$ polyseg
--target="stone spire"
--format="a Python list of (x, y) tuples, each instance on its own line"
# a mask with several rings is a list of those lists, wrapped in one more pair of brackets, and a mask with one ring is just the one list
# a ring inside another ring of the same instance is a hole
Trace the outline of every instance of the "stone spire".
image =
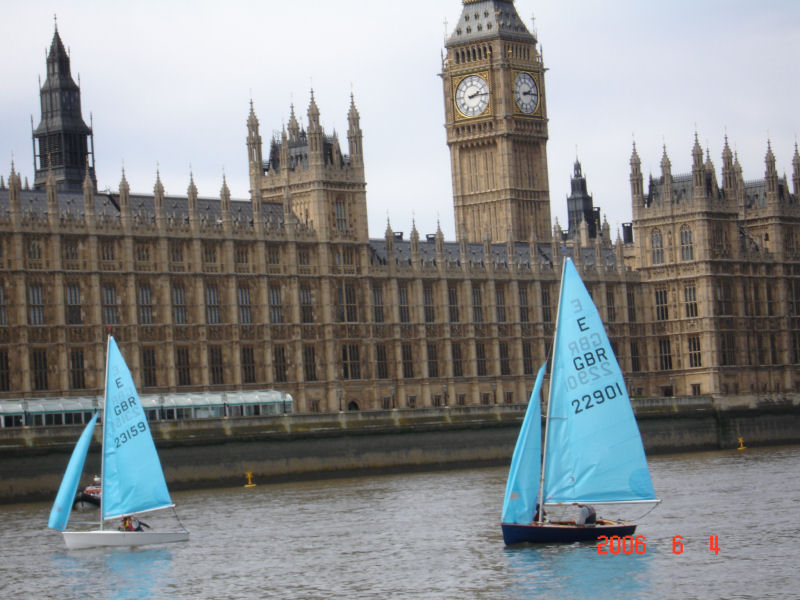
[(793, 168), (793, 187), (795, 196), (800, 197), (800, 154), (798, 151), (798, 145), (796, 141), (794, 154), (792, 162)]
[(354, 102), (354, 97), (351, 92), (351, 102), (348, 114), (348, 143), (351, 162), (354, 166), (359, 166), (363, 165), (362, 132), (360, 128), (360, 116)]
[(667, 153), (666, 147), (664, 144), (661, 164), (663, 187), (663, 194), (664, 202), (671, 202), (671, 197), (672, 178), (671, 169), (671, 162)]
[(251, 200), (254, 204), (254, 216), (256, 202), (260, 197), (260, 181), (263, 163), (262, 158), (262, 141), (259, 132), (259, 122), (255, 114), (252, 99), (250, 101), (250, 109), (247, 121), (247, 141)]
[(778, 198), (778, 174), (776, 168), (776, 160), (771, 147), (771, 141), (768, 139), (768, 146), (765, 161), (766, 168), (765, 173), (765, 179), (767, 195), (767, 202), (777, 202)]

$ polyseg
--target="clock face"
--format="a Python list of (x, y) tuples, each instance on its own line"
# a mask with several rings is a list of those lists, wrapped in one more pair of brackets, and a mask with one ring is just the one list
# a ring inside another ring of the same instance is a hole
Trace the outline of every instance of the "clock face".
[(517, 104), (521, 111), (526, 114), (532, 114), (538, 105), (538, 90), (535, 81), (531, 75), (527, 73), (519, 73), (514, 83), (514, 93)]
[(459, 111), (466, 117), (474, 117), (483, 113), (486, 109), (488, 105), (490, 92), (488, 84), (485, 79), (477, 75), (470, 75), (461, 81), (457, 86), (455, 98), (456, 105)]

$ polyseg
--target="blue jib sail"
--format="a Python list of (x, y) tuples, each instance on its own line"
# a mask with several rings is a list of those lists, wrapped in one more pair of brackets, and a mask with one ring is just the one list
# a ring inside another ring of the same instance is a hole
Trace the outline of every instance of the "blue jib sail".
[(62, 531), (66, 529), (76, 494), (83, 468), (99, 413), (95, 414), (84, 429), (74, 449), (66, 469), (49, 517), (48, 527)]
[(105, 413), (103, 417), (104, 429), (102, 488), (102, 518), (108, 519), (132, 513), (152, 510), (172, 505), (157, 452), (153, 441), (144, 410), (141, 405), (132, 377), (113, 337), (109, 337), (107, 359)]
[(564, 265), (553, 355), (548, 432), (545, 462), (545, 502), (604, 502), (654, 500), (655, 496), (639, 432), (621, 372), (597, 310), (572, 261), (567, 257)]
[(503, 506), (502, 523), (527, 524), (532, 521), (536, 505), (541, 471), (541, 423), (540, 392), (546, 366), (546, 362), (539, 370), (517, 441), (511, 462)]

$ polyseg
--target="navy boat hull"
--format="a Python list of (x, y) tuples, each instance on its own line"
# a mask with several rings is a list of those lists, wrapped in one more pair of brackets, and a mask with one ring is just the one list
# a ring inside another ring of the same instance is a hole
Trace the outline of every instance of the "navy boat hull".
[(597, 524), (588, 526), (565, 522), (554, 522), (534, 523), (522, 525), (502, 523), (502, 531), (505, 544), (510, 545), (522, 543), (566, 543), (590, 541), (595, 541), (600, 536), (617, 536), (621, 537), (633, 535), (637, 525), (631, 522), (619, 521), (598, 520)]

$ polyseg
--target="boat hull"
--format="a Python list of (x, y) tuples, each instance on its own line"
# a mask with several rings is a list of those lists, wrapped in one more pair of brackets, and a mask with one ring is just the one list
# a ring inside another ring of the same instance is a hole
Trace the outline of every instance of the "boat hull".
[(162, 544), (188, 541), (189, 533), (185, 531), (170, 532), (154, 531), (135, 532), (107, 530), (98, 530), (94, 531), (66, 531), (62, 532), (67, 549), (76, 549), (98, 547), (127, 547)]
[(571, 523), (555, 523), (551, 522), (524, 524), (502, 524), (502, 531), (505, 544), (510, 545), (527, 542), (532, 543), (568, 543), (590, 541), (596, 541), (599, 536), (617, 536), (621, 537), (633, 535), (636, 528), (636, 523), (621, 521), (604, 521), (592, 526), (584, 526)]

